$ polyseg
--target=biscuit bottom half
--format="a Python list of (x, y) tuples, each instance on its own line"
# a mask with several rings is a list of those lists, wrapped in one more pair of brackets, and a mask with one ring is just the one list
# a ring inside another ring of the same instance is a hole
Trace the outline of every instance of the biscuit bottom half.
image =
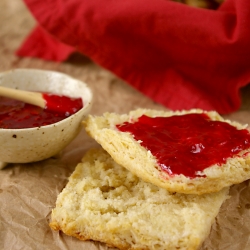
[(173, 249), (198, 249), (209, 234), (212, 225), (224, 200), (228, 197), (228, 188), (225, 188), (218, 192), (209, 194), (197, 195), (175, 193), (171, 193), (164, 189), (143, 181), (123, 167), (119, 165), (102, 149), (92, 149), (87, 152), (70, 177), (68, 183), (59, 195), (57, 199), (56, 206), (52, 211), (52, 215), (50, 227), (55, 230), (60, 230), (68, 235), (76, 237), (81, 240), (93, 240), (103, 242), (110, 246), (116, 247), (120, 249), (150, 249), (154, 250)]

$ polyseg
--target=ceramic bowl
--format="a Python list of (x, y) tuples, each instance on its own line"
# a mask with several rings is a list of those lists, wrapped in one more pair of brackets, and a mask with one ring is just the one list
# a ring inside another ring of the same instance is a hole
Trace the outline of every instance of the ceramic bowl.
[(0, 129), (0, 168), (2, 168), (9, 163), (26, 163), (40, 161), (56, 155), (74, 139), (80, 131), (82, 127), (81, 123), (84, 118), (90, 111), (92, 103), (92, 92), (86, 83), (73, 78), (68, 75), (59, 72), (31, 69), (17, 69), (11, 71), (0, 73), (0, 85), (12, 88), (34, 91), (45, 92), (72, 97), (81, 97), (85, 106), (74, 114), (59, 122), (49, 125), (38, 127), (22, 129)]

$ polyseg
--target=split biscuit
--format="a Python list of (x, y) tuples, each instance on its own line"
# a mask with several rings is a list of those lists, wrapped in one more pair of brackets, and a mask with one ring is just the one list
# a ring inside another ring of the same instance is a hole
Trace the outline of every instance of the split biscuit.
[(145, 182), (130, 172), (113, 161), (109, 154), (102, 149), (92, 149), (83, 157), (82, 162), (78, 164), (75, 170), (70, 177), (67, 185), (59, 195), (56, 202), (56, 206), (52, 211), (52, 215), (50, 227), (55, 230), (61, 230), (66, 234), (77, 238), (81, 240), (92, 240), (105, 243), (109, 246), (116, 247), (123, 250), (164, 250), (168, 249), (191, 250), (198, 249), (209, 234), (211, 226), (215, 219), (223, 202), (228, 196), (228, 187), (219, 192), (202, 195), (188, 195), (168, 192), (166, 189), (160, 188), (150, 183)]
[[(239, 130), (246, 130), (246, 127), (236, 122), (232, 122), (224, 119), (215, 111), (206, 112), (202, 110), (176, 111), (166, 111), (142, 109), (137, 109), (128, 114), (104, 113), (103, 116), (95, 116), (89, 115), (84, 124), (87, 133), (97, 141), (111, 156), (116, 162), (147, 182), (153, 183), (155, 185), (166, 189), (171, 192), (176, 192), (190, 194), (200, 194), (216, 192), (225, 187), (228, 187), (234, 184), (240, 183), (250, 178), (250, 148), (242, 150), (232, 157), (228, 158), (224, 164), (214, 164), (199, 172), (197, 176), (193, 177), (187, 176), (183, 174), (176, 174), (172, 175), (162, 169), (156, 158), (149, 150), (142, 146), (140, 140), (135, 140), (133, 135), (128, 132), (122, 132), (116, 126), (127, 122), (132, 123), (143, 115), (150, 117), (166, 117), (183, 115), (188, 114), (206, 114), (213, 121), (218, 121), (229, 124)], [(219, 149), (216, 153), (220, 154)], [(192, 135), (192, 131), (190, 131), (190, 136)]]

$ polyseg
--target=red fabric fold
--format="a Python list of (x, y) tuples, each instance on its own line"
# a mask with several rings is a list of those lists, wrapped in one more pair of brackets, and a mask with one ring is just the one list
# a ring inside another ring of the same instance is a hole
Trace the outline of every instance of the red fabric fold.
[[(196, 8), (166, 0), (115, 0), (90, 0), (56, 0), (52, 1), (24, 0), (28, 7), (44, 30), (52, 35), (59, 41), (71, 47), (72, 51), (76, 50), (90, 57), (94, 62), (111, 71), (131, 85), (154, 100), (174, 110), (178, 109), (201, 108), (207, 110), (216, 110), (223, 114), (229, 113), (238, 109), (240, 105), (239, 89), (250, 82), (250, 32), (248, 31), (250, 23), (250, 0), (228, 0), (223, 3), (218, 10), (212, 10)], [(61, 50), (48, 44), (46, 49), (59, 55)], [(56, 58), (64, 60), (70, 52), (70, 50)], [(21, 49), (23, 56), (28, 49), (27, 42)], [(28, 40), (32, 45), (32, 39), (38, 39), (31, 36)], [(48, 38), (48, 34), (43, 31), (43, 36)], [(44, 58), (38, 52), (37, 56)]]
[(38, 57), (47, 60), (57, 61), (60, 62), (66, 60), (72, 53), (76, 51), (76, 49), (71, 46), (68, 45), (63, 43), (45, 31), (42, 27), (38, 26), (31, 32), (31, 33), (27, 38), (22, 45), (16, 52), (17, 56), (21, 56)]

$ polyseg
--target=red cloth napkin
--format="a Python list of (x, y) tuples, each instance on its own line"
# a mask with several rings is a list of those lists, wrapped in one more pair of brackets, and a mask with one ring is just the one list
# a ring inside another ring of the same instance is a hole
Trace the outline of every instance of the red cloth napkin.
[(227, 0), (216, 10), (201, 9), (166, 0), (55, 0), (51, 1), (31, 0), (24, 0), (30, 10), (42, 28), (38, 27), (24, 43), (17, 53), (22, 56), (37, 56), (41, 58), (63, 61), (74, 51), (78, 51), (91, 58), (94, 62), (111, 71), (131, 85), (154, 100), (174, 110), (178, 109), (201, 108), (207, 110), (216, 110), (223, 114), (229, 113), (239, 109), (240, 103), (239, 88), (250, 82), (250, 0)]
[(63, 43), (58, 40), (53, 36), (46, 32), (41, 26), (37, 26), (30, 34), (22, 45), (17, 51), (17, 55), (22, 56), (37, 57), (42, 58), (46, 60), (58, 61), (59, 62), (66, 60), (69, 56), (71, 54), (76, 51), (75, 48), (72, 47)]

